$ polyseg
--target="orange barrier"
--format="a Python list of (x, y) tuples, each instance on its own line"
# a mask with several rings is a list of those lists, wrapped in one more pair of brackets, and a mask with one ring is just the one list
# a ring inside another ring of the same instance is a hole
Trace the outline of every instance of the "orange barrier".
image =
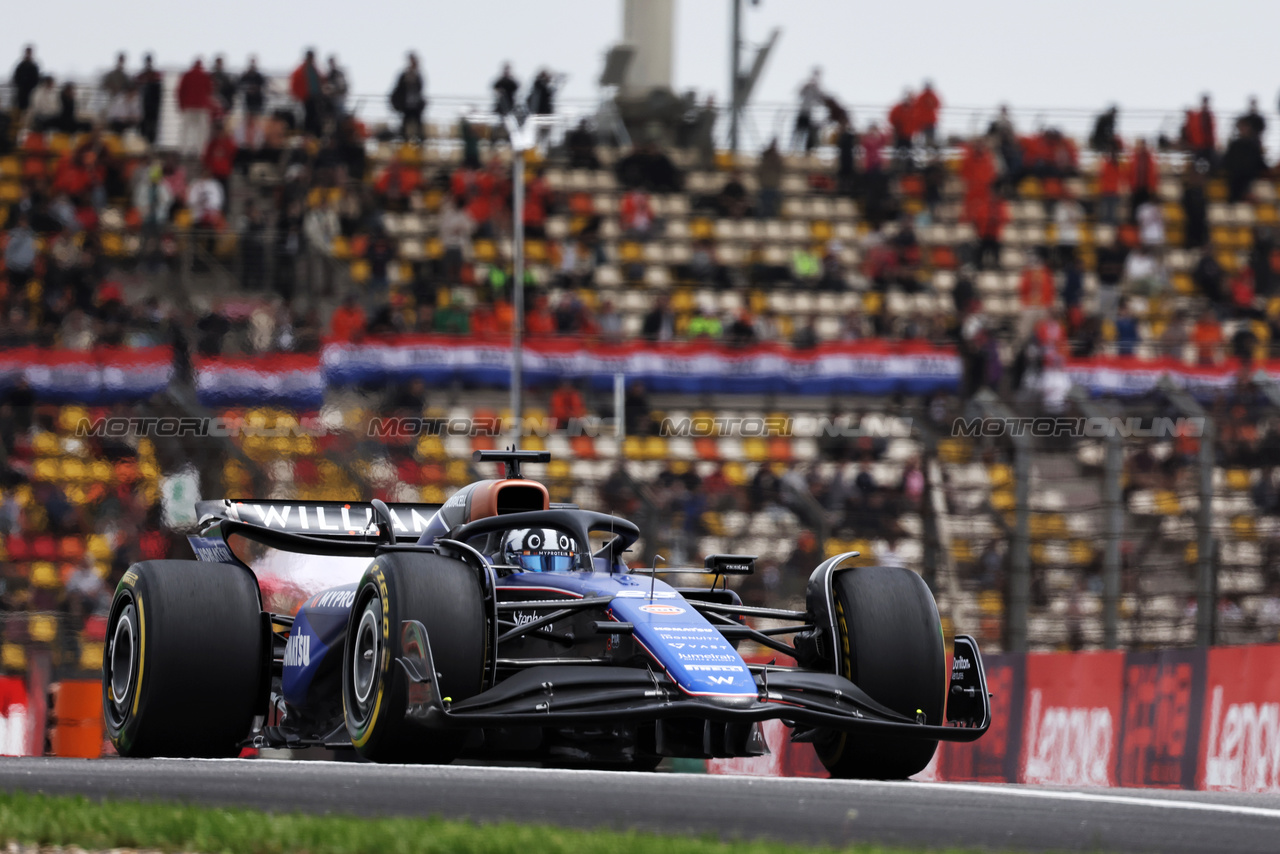
[(83, 758), (98, 758), (102, 752), (103, 736), (102, 713), (102, 683), (98, 680), (65, 680), (53, 685), (53, 722), (50, 733), (52, 753), (57, 756)]

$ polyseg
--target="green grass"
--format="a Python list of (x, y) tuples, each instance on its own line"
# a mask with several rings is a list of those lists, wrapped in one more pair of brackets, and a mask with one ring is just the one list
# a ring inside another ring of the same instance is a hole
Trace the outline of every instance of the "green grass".
[[(794, 854), (824, 850), (764, 842), (720, 842), (712, 839), (627, 832), (569, 830), (545, 825), (492, 824), (484, 825), (439, 819), (395, 818), (368, 819), (298, 814), (275, 814), (245, 809), (225, 809), (129, 801), (97, 802), (79, 798), (21, 794), (0, 794), (0, 844), (76, 845), (87, 849), (144, 848), (211, 854), (230, 852), (253, 854), (281, 854), (288, 851), (315, 854), (391, 854), (429, 852), (444, 854), (583, 854)], [(872, 854), (907, 851), (862, 845), (844, 850)]]

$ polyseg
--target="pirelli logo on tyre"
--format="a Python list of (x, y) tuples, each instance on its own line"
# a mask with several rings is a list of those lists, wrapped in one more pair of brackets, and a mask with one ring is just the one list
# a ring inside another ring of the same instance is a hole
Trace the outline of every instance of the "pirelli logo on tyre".
[(138, 577), (137, 572), (131, 568), (121, 577), (120, 585), (132, 587), (136, 584)]

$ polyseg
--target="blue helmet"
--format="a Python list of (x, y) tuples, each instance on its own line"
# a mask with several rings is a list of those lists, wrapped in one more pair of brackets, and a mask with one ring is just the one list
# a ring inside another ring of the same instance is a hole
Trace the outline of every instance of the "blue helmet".
[(575, 557), (579, 547), (573, 537), (564, 532), (548, 528), (513, 529), (504, 536), (500, 558), (503, 563), (531, 572), (559, 572), (570, 571), (576, 568)]

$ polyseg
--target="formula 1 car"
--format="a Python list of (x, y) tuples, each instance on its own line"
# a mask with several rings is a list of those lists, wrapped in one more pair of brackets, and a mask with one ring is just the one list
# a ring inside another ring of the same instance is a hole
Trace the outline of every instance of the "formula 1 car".
[[(918, 574), (902, 568), (858, 566), (853, 551), (824, 561), (810, 576), (805, 611), (750, 607), (717, 579), (752, 570), (752, 556), (711, 555), (700, 568), (631, 569), (623, 559), (641, 532), (628, 520), (549, 501), (547, 487), (520, 474), (520, 464), (548, 462), (545, 451), (477, 451), (476, 461), (503, 463), (506, 476), (469, 484), (439, 506), (352, 502), (200, 501), (201, 535), (189, 537), (198, 560), (153, 560), (131, 566), (117, 587), (109, 619), (103, 673), (105, 727), (120, 756), (234, 756), (244, 747), (353, 749), (363, 758), (381, 762), (444, 763), (460, 757), (641, 770), (654, 768), (663, 757), (742, 757), (767, 753), (759, 722), (780, 718), (796, 742), (810, 742), (835, 777), (904, 778), (924, 769), (940, 740), (974, 741), (989, 728), (990, 707), (982, 661), (973, 638), (957, 635), (949, 674), (936, 602)], [(746, 640), (794, 659), (794, 666), (745, 662), (737, 647)], [(657, 577), (668, 572), (712, 575), (707, 587), (674, 588)]]

